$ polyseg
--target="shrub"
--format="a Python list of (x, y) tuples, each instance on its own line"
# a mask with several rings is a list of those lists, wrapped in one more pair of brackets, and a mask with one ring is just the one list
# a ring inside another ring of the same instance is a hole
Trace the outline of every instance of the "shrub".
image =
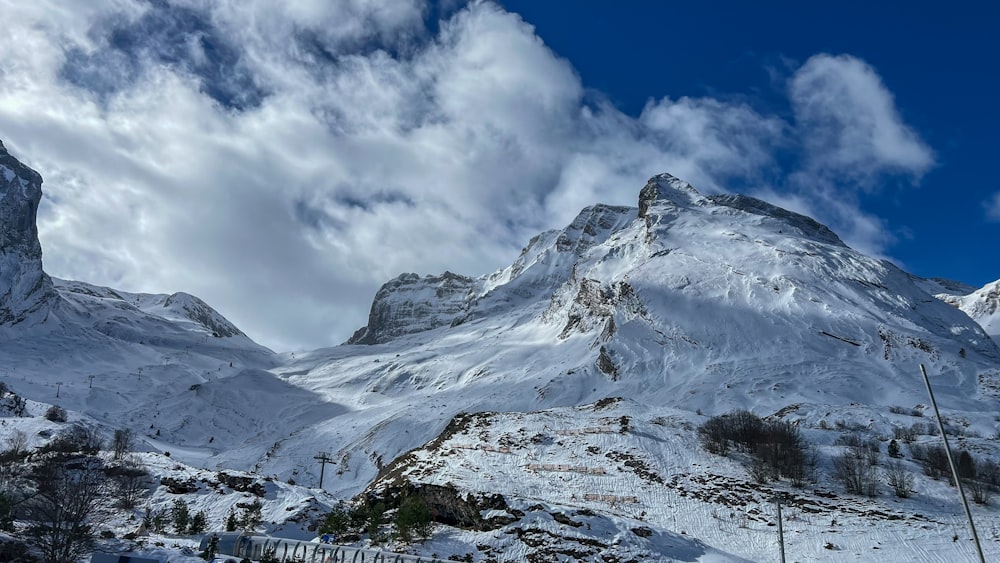
[(254, 531), (262, 520), (262, 515), (263, 503), (258, 499), (254, 499), (251, 503), (243, 505), (239, 505), (244, 511), (239, 520), (240, 526), (246, 531)]
[(965, 485), (970, 491), (974, 502), (983, 505), (989, 504), (992, 496), (992, 491), (990, 486), (982, 481), (975, 479), (971, 479), (967, 481), (964, 481)]
[(44, 418), (52, 422), (57, 422), (62, 423), (67, 421), (67, 414), (64, 408), (57, 405), (52, 405), (45, 411)]
[(947, 454), (943, 446), (937, 445), (935, 446), (915, 444), (910, 447), (912, 457), (920, 462), (925, 475), (938, 479), (946, 475), (951, 483), (952, 479)]
[(90, 455), (94, 455), (101, 449), (103, 442), (100, 436), (95, 430), (79, 424), (78, 423), (61, 432), (51, 441), (39, 450), (43, 453), (47, 452), (70, 453), (82, 453)]
[(849, 446), (846, 452), (833, 458), (834, 477), (843, 484), (848, 493), (877, 497), (877, 473), (875, 467), (878, 461), (878, 451), (874, 452), (864, 445), (859, 446)]
[(912, 495), (914, 480), (912, 473), (906, 471), (901, 462), (895, 460), (887, 462), (885, 471), (887, 483), (892, 488), (895, 495), (900, 498), (908, 498)]
[(901, 458), (902, 456), (901, 450), (899, 445), (897, 441), (894, 439), (889, 442), (887, 452), (890, 458)]
[(797, 484), (802, 483), (807, 476), (811, 456), (809, 447), (795, 425), (782, 420), (764, 420), (746, 410), (738, 410), (711, 418), (698, 429), (699, 440), (705, 449), (714, 454), (727, 455), (732, 448), (752, 455), (750, 474), (757, 480), (763, 482), (776, 478), (788, 478)]

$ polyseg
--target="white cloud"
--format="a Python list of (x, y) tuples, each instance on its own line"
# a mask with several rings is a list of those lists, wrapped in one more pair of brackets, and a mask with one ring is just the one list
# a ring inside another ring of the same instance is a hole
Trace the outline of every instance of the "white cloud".
[[(365, 0), (330, 2), (183, 2), (184, 11), (111, 0), (59, 8), (46, 2), (14, 4), (8, 41), (0, 43), (0, 136), (11, 151), (44, 174), (46, 198), (38, 216), (46, 269), (52, 274), (135, 291), (187, 291), (200, 296), (261, 342), (280, 349), (336, 344), (365, 323), (370, 300), (381, 283), (402, 272), (483, 274), (508, 264), (533, 233), (565, 225), (582, 207), (598, 202), (635, 205), (638, 189), (654, 174), (669, 170), (707, 192), (721, 191), (730, 179), (762, 179), (781, 175), (773, 152), (816, 128), (834, 150), (835, 160), (814, 161), (794, 177), (824, 182), (797, 181), (788, 201), (812, 202), (820, 220), (830, 218), (879, 250), (888, 243), (878, 219), (856, 213), (856, 197), (825, 177), (842, 167), (865, 167), (865, 175), (901, 171), (918, 177), (932, 156), (899, 119), (887, 91), (871, 69), (853, 58), (812, 58), (792, 80), (798, 119), (794, 125), (741, 104), (703, 98), (651, 100), (637, 118), (625, 115), (606, 103), (583, 103), (583, 85), (570, 63), (552, 53), (521, 18), (489, 3), (475, 3), (452, 14), (434, 38), (423, 28), (424, 3)], [(815, 92), (818, 82), (851, 95), (827, 100)], [(846, 103), (875, 124), (853, 124)], [(857, 126), (867, 144), (846, 146)]]
[(1000, 192), (996, 192), (985, 204), (987, 216), (990, 220), (1000, 221)]
[(886, 172), (910, 174), (917, 179), (934, 164), (934, 153), (922, 141), (917, 133), (904, 123), (895, 106), (893, 97), (873, 68), (863, 61), (847, 55), (835, 56), (823, 54), (811, 57), (792, 77), (789, 88), (799, 136), (808, 154), (809, 165), (824, 174), (842, 175), (849, 181), (869, 183), (879, 174)]

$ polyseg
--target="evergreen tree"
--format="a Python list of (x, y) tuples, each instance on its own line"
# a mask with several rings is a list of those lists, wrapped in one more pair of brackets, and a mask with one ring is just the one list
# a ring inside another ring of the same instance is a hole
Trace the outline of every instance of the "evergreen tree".
[(397, 536), (401, 541), (409, 543), (415, 535), (421, 539), (427, 539), (430, 535), (431, 513), (425, 502), (418, 496), (413, 495), (405, 498), (398, 509), (396, 520), (396, 530)]
[(200, 511), (190, 518), (188, 529), (188, 533), (191, 535), (195, 535), (203, 533), (207, 526), (207, 516), (204, 511)]
[(235, 513), (231, 507), (226, 520), (226, 532), (232, 532), (237, 531), (240, 523)]
[(178, 534), (185, 534), (188, 528), (190, 519), (190, 513), (186, 504), (181, 499), (175, 500), (171, 510), (175, 532)]

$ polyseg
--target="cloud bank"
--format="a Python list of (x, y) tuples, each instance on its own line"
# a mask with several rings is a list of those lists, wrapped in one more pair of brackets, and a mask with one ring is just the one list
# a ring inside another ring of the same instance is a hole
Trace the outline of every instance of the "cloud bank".
[(403, 271), (484, 274), (510, 263), (533, 233), (566, 225), (583, 206), (599, 202), (634, 205), (639, 187), (652, 175), (667, 170), (711, 194), (734, 183), (829, 224), (853, 246), (879, 254), (893, 241), (881, 221), (860, 211), (857, 197), (889, 175), (916, 181), (935, 164), (934, 154), (901, 118), (891, 94), (873, 68), (853, 56), (816, 54), (789, 77), (787, 96), (793, 119), (762, 114), (747, 104), (710, 98), (652, 98), (637, 117), (589, 95), (570, 62), (555, 55), (520, 17), (486, 1), (435, 11), (418, 0), (264, 1), (233, 2), (108, 0), (71, 4), (42, 0), (4, 6), (10, 39), (0, 44), (0, 136), (11, 151), (44, 174), (46, 198), (38, 216), (46, 270), (54, 275), (136, 291), (188, 291), (205, 299), (257, 340), (278, 350), (337, 344), (365, 323), (371, 298), (381, 283)]

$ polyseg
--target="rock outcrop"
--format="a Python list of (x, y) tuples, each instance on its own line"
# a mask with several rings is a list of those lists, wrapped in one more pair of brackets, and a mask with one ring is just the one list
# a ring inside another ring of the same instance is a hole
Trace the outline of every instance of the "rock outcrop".
[(372, 305), (367, 326), (360, 329), (348, 340), (346, 344), (378, 344), (390, 341), (401, 336), (449, 325), (464, 313), (473, 297), (474, 279), (445, 271), (442, 275), (421, 277), (414, 273), (405, 273), (384, 284), (377, 293)]
[(0, 326), (19, 324), (30, 318), (34, 313), (41, 311), (57, 297), (51, 281), (42, 269), (42, 253), (36, 225), (36, 217), (41, 195), (42, 178), (39, 174), (19, 161), (9, 153), (0, 140)]

